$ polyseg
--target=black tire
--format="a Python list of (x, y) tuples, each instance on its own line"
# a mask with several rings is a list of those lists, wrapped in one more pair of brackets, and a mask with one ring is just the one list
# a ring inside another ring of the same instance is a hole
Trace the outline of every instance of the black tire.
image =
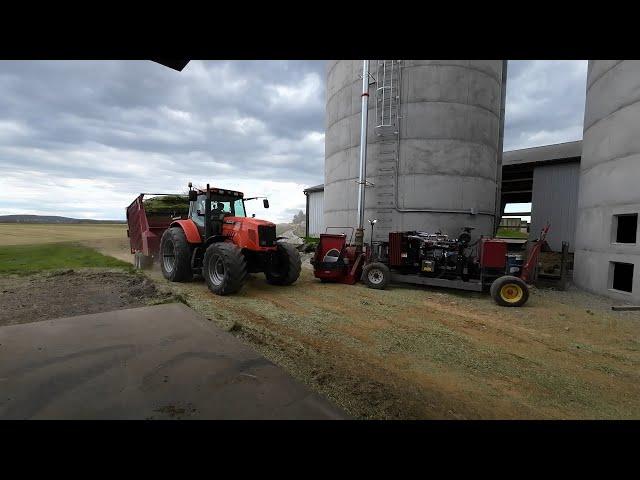
[(362, 280), (369, 288), (378, 289), (385, 289), (390, 282), (391, 277), (391, 273), (387, 265), (379, 262), (374, 262), (366, 265), (363, 269), (362, 276)]
[(144, 255), (142, 252), (136, 252), (134, 255), (134, 268), (143, 270), (151, 267), (153, 262), (153, 257)]
[(268, 283), (273, 285), (284, 286), (293, 284), (299, 277), (301, 270), (301, 261), (299, 252), (293, 245), (286, 243), (278, 243), (276, 252), (278, 269), (268, 268), (265, 272), (265, 276)]
[(159, 260), (163, 276), (168, 280), (175, 282), (180, 282), (189, 281), (193, 278), (193, 274), (191, 266), (191, 249), (183, 230), (179, 227), (173, 227), (165, 230), (161, 238), (159, 254)]
[(526, 283), (521, 278), (512, 276), (502, 276), (497, 279), (491, 284), (490, 291), (491, 296), (498, 305), (508, 307), (519, 307), (525, 304), (529, 297), (529, 289)]
[(228, 242), (218, 242), (210, 245), (206, 251), (203, 260), (202, 274), (210, 290), (217, 295), (226, 295), (236, 293), (241, 289), (247, 278), (247, 267), (245, 258), (240, 248), (233, 244)]

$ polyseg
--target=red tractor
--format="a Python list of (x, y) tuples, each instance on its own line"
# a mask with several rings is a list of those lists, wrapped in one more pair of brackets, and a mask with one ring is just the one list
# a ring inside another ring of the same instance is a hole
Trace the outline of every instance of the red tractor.
[[(245, 216), (245, 202), (256, 198), (245, 198), (242, 192), (216, 188), (193, 189), (190, 183), (188, 198), (184, 196), (184, 206), (173, 210), (145, 211), (144, 193), (140, 195), (127, 209), (128, 233), (132, 252), (136, 257), (136, 266), (143, 267), (155, 260), (159, 261), (163, 276), (171, 281), (181, 282), (191, 280), (195, 274), (203, 276), (210, 290), (219, 295), (233, 294), (239, 291), (245, 282), (249, 273), (264, 272), (268, 283), (275, 285), (291, 285), (298, 279), (301, 269), (301, 260), (298, 252), (293, 245), (281, 242), (276, 235), (276, 225), (270, 222)], [(269, 208), (268, 199), (263, 199), (264, 207)]]

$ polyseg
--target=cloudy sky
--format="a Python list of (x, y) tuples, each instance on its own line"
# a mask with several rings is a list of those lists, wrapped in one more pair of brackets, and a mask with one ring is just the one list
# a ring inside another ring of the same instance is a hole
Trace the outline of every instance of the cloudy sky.
[[(247, 212), (274, 221), (288, 221), (305, 203), (303, 188), (323, 182), (324, 136), (324, 61), (191, 61), (181, 73), (148, 61), (78, 61), (18, 62), (0, 61), (0, 214), (42, 214), (101, 219), (124, 219), (124, 209), (139, 192), (181, 192), (190, 180), (199, 185), (207, 181), (219, 186), (238, 189), (251, 196), (268, 196), (272, 207), (265, 211), (258, 201)], [(587, 61), (510, 61), (509, 66), (505, 150), (581, 139)]]

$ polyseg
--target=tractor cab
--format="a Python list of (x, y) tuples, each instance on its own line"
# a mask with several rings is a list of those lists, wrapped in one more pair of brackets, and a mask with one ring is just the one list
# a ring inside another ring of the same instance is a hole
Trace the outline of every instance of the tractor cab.
[(206, 190), (191, 190), (189, 196), (190, 202), (189, 213), (189, 217), (196, 225), (202, 237), (207, 238), (212, 235), (222, 235), (224, 221), (228, 217), (246, 217), (243, 194), (242, 192), (212, 188), (208, 196)]

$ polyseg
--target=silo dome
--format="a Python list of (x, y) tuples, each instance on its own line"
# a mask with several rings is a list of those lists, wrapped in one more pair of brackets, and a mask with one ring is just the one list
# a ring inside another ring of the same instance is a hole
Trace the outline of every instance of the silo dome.
[[(371, 81), (368, 122), (367, 182), (365, 208), (365, 233), (369, 236), (367, 220), (376, 218), (375, 239), (384, 240), (390, 231), (414, 230), (437, 231), (456, 236), (464, 226), (475, 227), (473, 235), (493, 235), (496, 214), (501, 215), (496, 200), (499, 194), (504, 108), (505, 69), (503, 60), (371, 60), (370, 66)], [(324, 217), (326, 226), (355, 226), (357, 222), (357, 199), (360, 127), (362, 61), (348, 60), (327, 62)]]

